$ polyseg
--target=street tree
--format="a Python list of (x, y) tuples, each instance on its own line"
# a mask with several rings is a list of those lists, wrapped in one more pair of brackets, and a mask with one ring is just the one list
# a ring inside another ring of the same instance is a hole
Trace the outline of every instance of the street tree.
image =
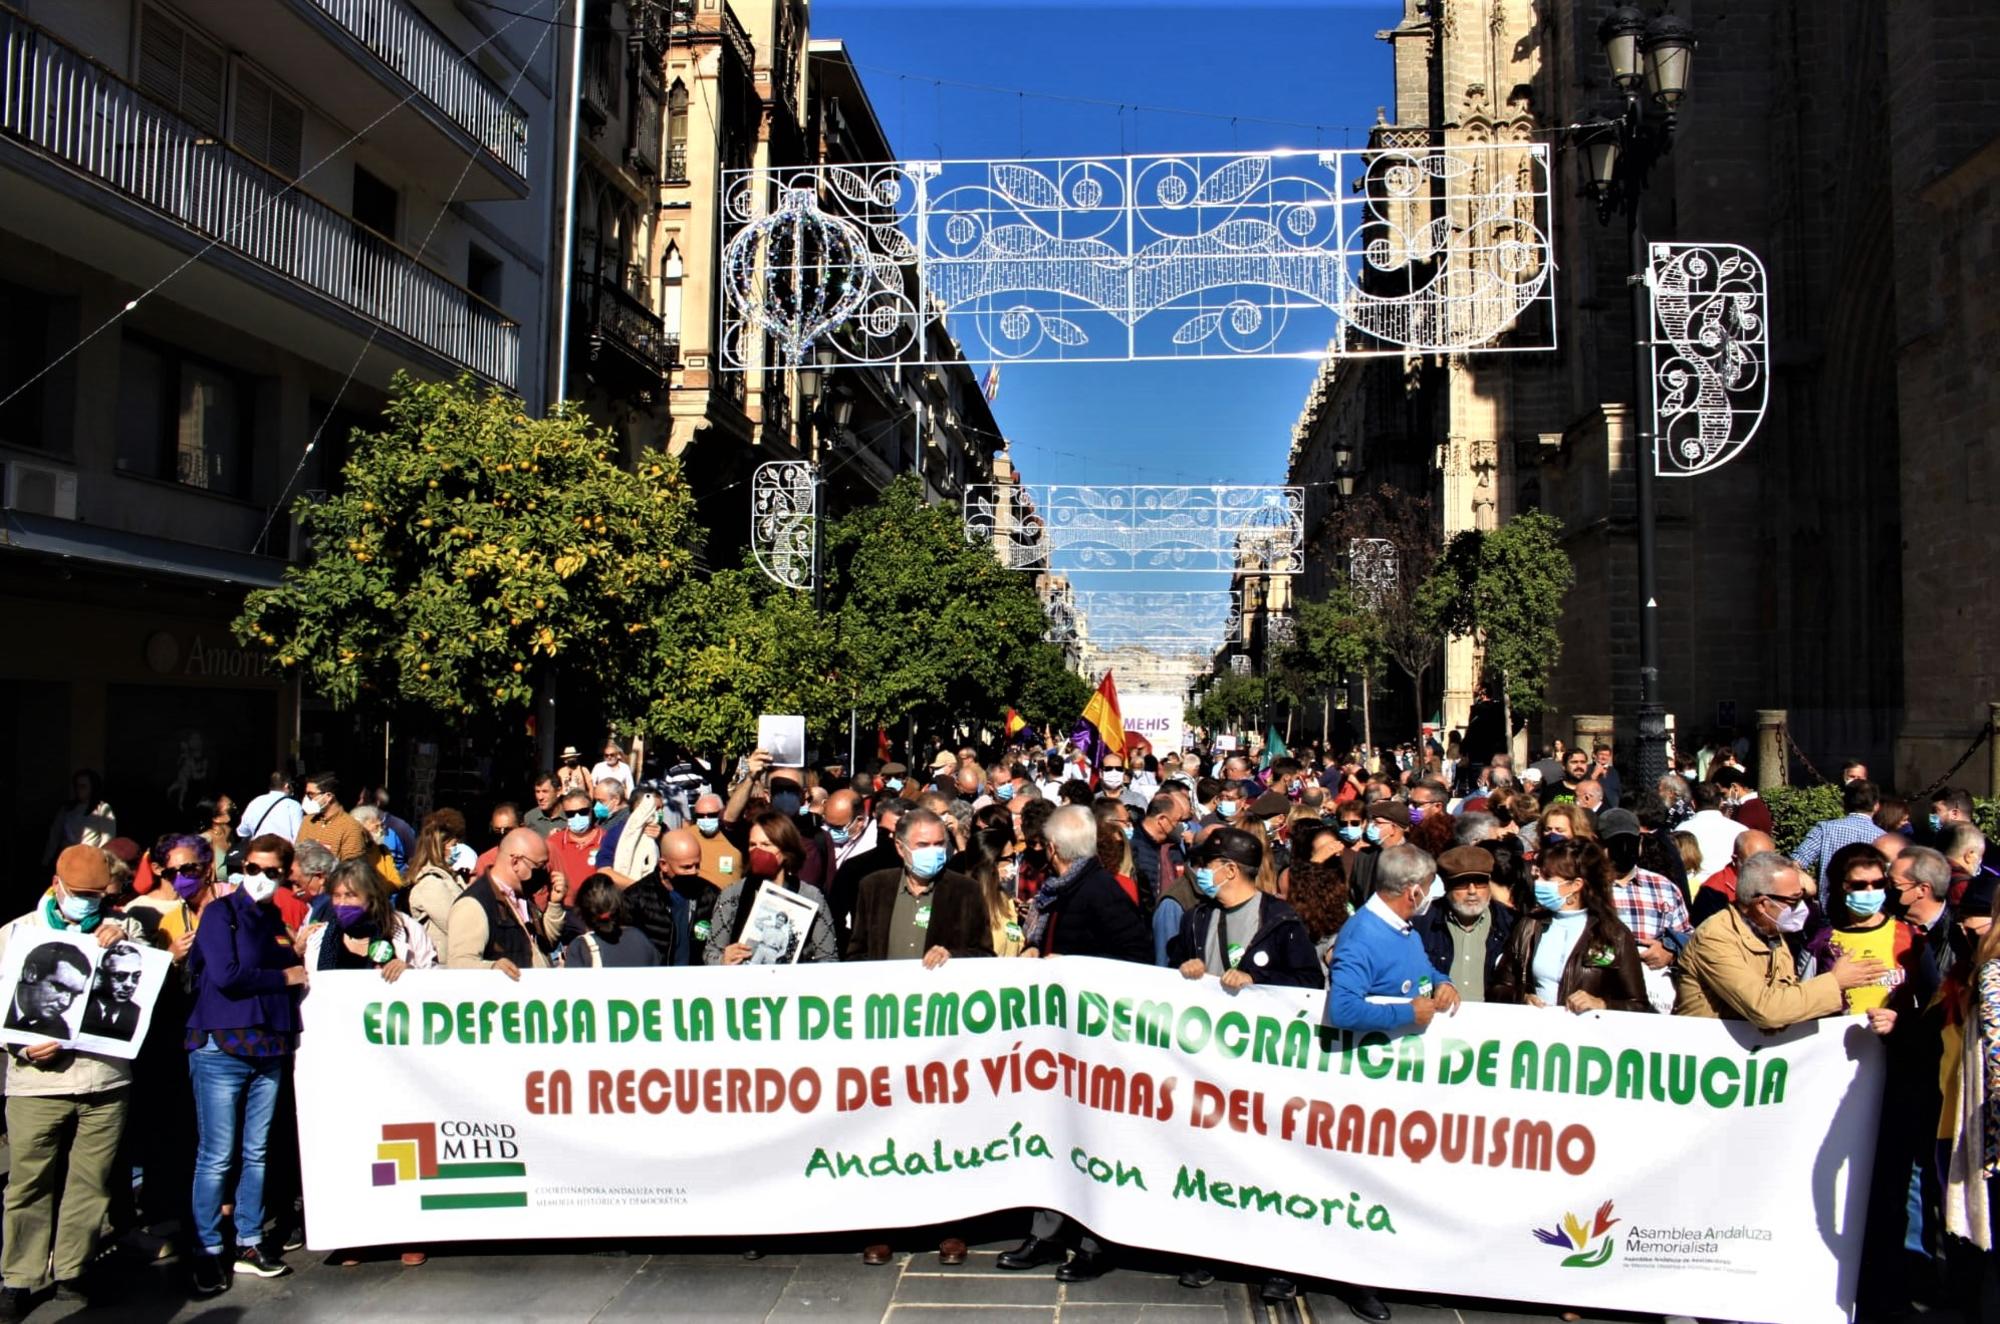
[(941, 720), (980, 712), (1000, 715), (1006, 705), (1020, 701), (1031, 676), (1046, 678), (1045, 614), (1028, 574), (1002, 567), (988, 542), (966, 540), (957, 507), (925, 503), (919, 478), (905, 474), (889, 486), (878, 501), (834, 521), (828, 532), (829, 601), (836, 603), (835, 662), (851, 689), (853, 705), (865, 725), (891, 725), (908, 719)]
[(832, 670), (831, 630), (825, 618), (815, 613), (809, 595), (777, 585), (755, 569), (732, 569), (680, 583), (647, 635), (651, 645), (645, 672), (648, 703), (641, 729), (682, 748), (740, 753), (754, 748), (760, 713), (802, 714), (809, 730), (823, 730), (845, 715), (845, 694)]
[(630, 718), (642, 705), (638, 690), (655, 643), (650, 634), (693, 562), (693, 503), (675, 458), (649, 451), (631, 469), (621, 465), (618, 440), (573, 411), (530, 419), (517, 398), (460, 380), (426, 383), (398, 374), (380, 431), (357, 434), (337, 492), (319, 499), (300, 498), (293, 507), (311, 549), (308, 560), (288, 567), (281, 586), (251, 593), (233, 629), (338, 706), (405, 703), (459, 717), (527, 708), (556, 668), (602, 695), (609, 715)]
[[(1347, 676), (1359, 674), (1363, 684), (1363, 743), (1372, 749), (1372, 723), (1369, 695), (1373, 677), (1380, 673), (1386, 656), (1383, 617), (1368, 608), (1350, 583), (1337, 584), (1322, 601), (1303, 601), (1298, 608), (1295, 638), (1285, 655), (1286, 668), (1305, 679), (1308, 688), (1326, 692), (1344, 683)], [(1323, 712), (1323, 728), (1329, 719)]]
[(1446, 544), (1419, 595), (1419, 611), (1450, 635), (1474, 638), (1489, 685), (1501, 700), (1504, 729), (1512, 738), (1514, 716), (1530, 717), (1545, 710), (1549, 680), (1561, 651), (1560, 621), (1563, 601), (1574, 581), (1574, 565), (1560, 544), (1561, 522), (1542, 511), (1528, 511), (1491, 531), (1469, 530), (1458, 533)]
[(1070, 669), (1061, 647), (1050, 643), (1038, 643), (1029, 649), (1029, 662), (1016, 706), (1022, 717), (1045, 734), (1051, 731), (1067, 732), (1080, 715), (1092, 692), (1091, 683)]
[(1434, 620), (1422, 607), (1425, 572), (1437, 558), (1440, 549), (1431, 499), (1384, 484), (1373, 492), (1342, 503), (1327, 520), (1338, 553), (1344, 557), (1355, 540), (1381, 539), (1393, 549), (1394, 573), (1357, 587), (1357, 601), (1378, 623), (1375, 633), (1384, 656), (1393, 661), (1412, 683), (1419, 725), (1426, 719), (1425, 680), (1437, 659), (1441, 635)]

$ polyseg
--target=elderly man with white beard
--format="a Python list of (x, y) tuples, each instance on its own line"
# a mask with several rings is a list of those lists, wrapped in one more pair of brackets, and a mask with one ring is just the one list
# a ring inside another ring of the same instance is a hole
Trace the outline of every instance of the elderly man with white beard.
[(1428, 958), (1440, 973), (1449, 977), (1465, 1001), (1484, 1001), (1496, 964), (1506, 949), (1515, 924), (1515, 911), (1491, 898), (1491, 878), (1496, 863), (1490, 851), (1478, 846), (1458, 846), (1444, 852), (1437, 863), (1444, 890), (1443, 905), (1434, 905), (1414, 922)]

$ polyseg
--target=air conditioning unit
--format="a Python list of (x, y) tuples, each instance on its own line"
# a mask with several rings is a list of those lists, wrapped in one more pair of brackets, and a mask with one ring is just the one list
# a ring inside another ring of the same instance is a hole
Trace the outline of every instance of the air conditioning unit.
[(0, 488), (4, 488), (4, 507), (8, 509), (72, 520), (77, 519), (77, 477), (75, 473), (55, 466), (8, 460), (0, 466)]

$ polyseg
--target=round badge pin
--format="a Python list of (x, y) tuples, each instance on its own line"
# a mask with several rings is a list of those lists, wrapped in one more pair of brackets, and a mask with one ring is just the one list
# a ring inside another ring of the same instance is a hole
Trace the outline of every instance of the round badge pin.
[(1400, 991), (1404, 994), (1409, 994), (1412, 989), (1412, 983), (1409, 979), (1402, 982)]
[(1270, 960), (1269, 953), (1264, 951), (1259, 951), (1253, 955), (1253, 964), (1260, 967), (1268, 965)]

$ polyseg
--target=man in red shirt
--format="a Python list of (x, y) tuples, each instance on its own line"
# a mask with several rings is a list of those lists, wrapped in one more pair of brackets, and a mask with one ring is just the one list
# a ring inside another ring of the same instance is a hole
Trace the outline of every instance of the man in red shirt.
[(596, 870), (594, 859), (604, 834), (602, 826), (594, 819), (592, 797), (587, 791), (572, 790), (564, 793), (561, 802), (563, 825), (547, 837), (551, 876), (559, 874), (567, 881), (569, 893), (573, 896), (585, 879)]
[(1690, 922), (1698, 928), (1710, 915), (1734, 905), (1736, 898), (1736, 883), (1740, 867), (1752, 857), (1760, 852), (1776, 850), (1773, 839), (1763, 831), (1747, 830), (1736, 837), (1729, 863), (1709, 876), (1696, 891), (1690, 907)]

